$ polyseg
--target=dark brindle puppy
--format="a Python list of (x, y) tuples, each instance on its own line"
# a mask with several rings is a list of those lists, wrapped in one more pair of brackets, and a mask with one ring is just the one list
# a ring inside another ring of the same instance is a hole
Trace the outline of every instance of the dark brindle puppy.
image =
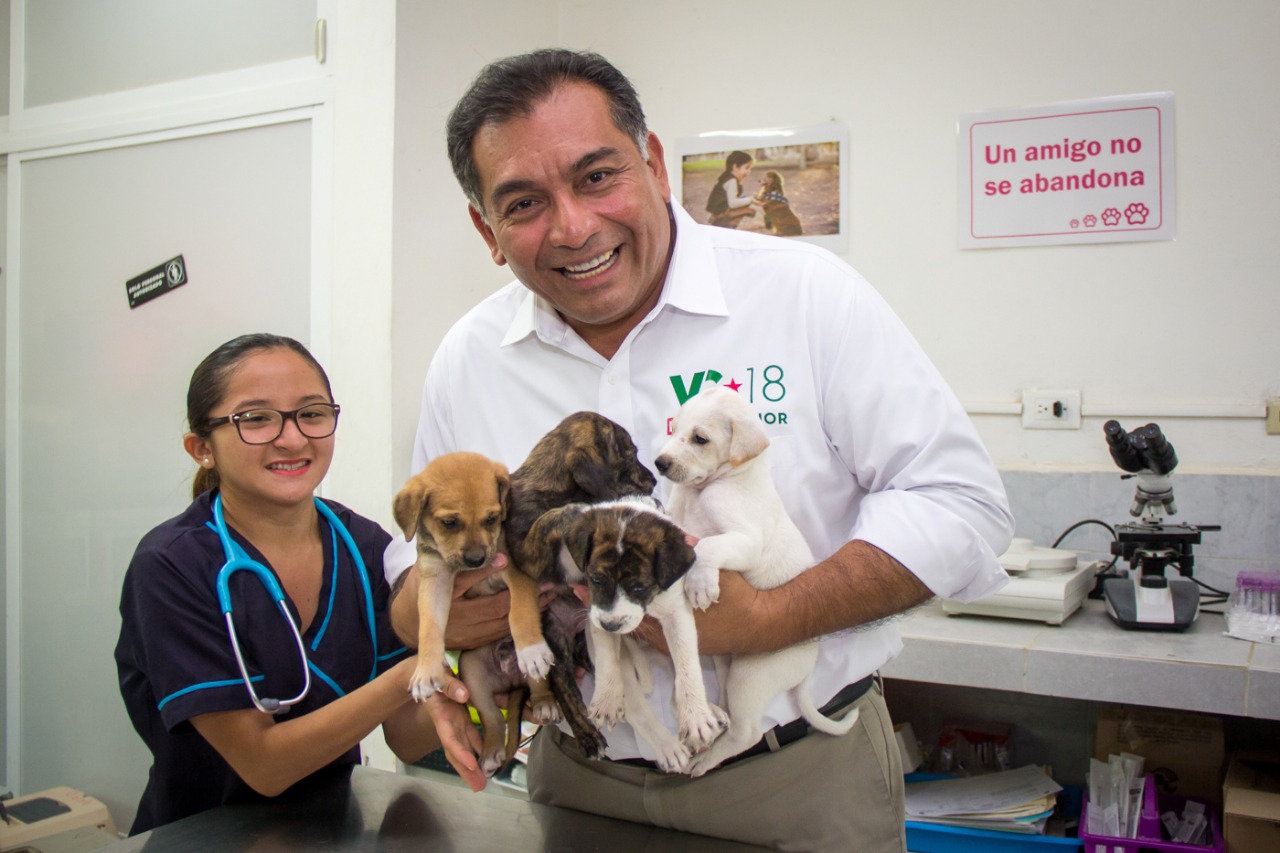
[[(511, 564), (503, 572), (511, 592), (510, 624), (520, 671), (530, 678), (546, 680), (585, 757), (598, 758), (606, 745), (603, 737), (589, 718), (574, 676), (574, 635), (565, 629), (564, 608), (582, 609), (568, 591), (548, 609), (558, 617), (544, 619), (538, 608), (538, 588), (546, 582), (564, 586), (568, 581), (558, 565), (531, 559), (531, 549), (542, 547), (529, 532), (543, 513), (570, 503), (595, 503), (633, 495), (650, 495), (657, 480), (639, 461), (636, 448), (625, 428), (594, 412), (578, 412), (564, 419), (535, 445), (523, 464), (510, 474), (510, 502), (503, 529)], [(555, 722), (555, 711), (534, 697), (533, 714), (541, 722)]]
[[(693, 754), (707, 748), (728, 726), (727, 715), (707, 701), (699, 657), (693, 611), (683, 588), (683, 578), (696, 557), (682, 530), (666, 517), (654, 500), (636, 496), (593, 504), (572, 504), (542, 514), (527, 538), (526, 570), (544, 575), (559, 574), (574, 583), (586, 583), (590, 591), (589, 642), (596, 678), (595, 693), (589, 712), (593, 721), (608, 728), (625, 718), (656, 751), (663, 770), (678, 771)], [(645, 615), (653, 615), (661, 623), (675, 668), (674, 702), (677, 712), (679, 736), (664, 728), (648, 705), (646, 693), (623, 660), (621, 638), (638, 627)]]

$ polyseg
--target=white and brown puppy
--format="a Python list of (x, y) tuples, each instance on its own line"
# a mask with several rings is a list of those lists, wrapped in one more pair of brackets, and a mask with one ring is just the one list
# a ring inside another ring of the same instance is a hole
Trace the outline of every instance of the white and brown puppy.
[[(445, 634), (456, 573), (488, 567), (504, 544), (502, 535), (510, 481), (504, 465), (477, 453), (459, 452), (439, 456), (406, 483), (394, 499), (392, 515), (408, 540), (416, 540), (417, 556), (417, 666), (411, 678), (411, 694), (417, 702), (444, 688), (448, 667), (445, 657)], [(502, 579), (494, 574), (468, 591), (469, 596), (491, 594), (504, 586)]]
[[(769, 589), (783, 584), (814, 564), (813, 555), (799, 530), (787, 514), (772, 479), (767, 454), (768, 438), (750, 405), (736, 391), (713, 385), (687, 401), (673, 420), (672, 436), (654, 462), (659, 472), (674, 483), (669, 502), (672, 520), (698, 539), (695, 564), (686, 575), (685, 588), (694, 604), (704, 609), (718, 598), (720, 569), (739, 571), (754, 588)], [(762, 716), (770, 700), (789, 689), (804, 718), (816, 730), (835, 735), (846, 733), (858, 719), (856, 709), (837, 722), (820, 715), (810, 695), (809, 680), (819, 652), (815, 640), (770, 653), (716, 657), (723, 698), (730, 716), (730, 729), (707, 750), (693, 758), (686, 771), (698, 777), (758, 742), (762, 735)]]
[[(574, 582), (564, 577), (558, 560), (544, 558), (550, 552), (533, 526), (545, 512), (573, 503), (593, 503), (634, 495), (649, 495), (656, 484), (655, 476), (640, 463), (634, 443), (625, 428), (600, 414), (583, 410), (566, 417), (535, 444), (522, 464), (511, 473), (511, 491), (508, 514), (503, 526), (511, 563), (504, 572), (511, 594), (510, 625), (520, 670), (529, 678), (534, 689), (532, 713), (539, 723), (557, 722), (562, 716), (573, 732), (576, 745), (584, 756), (594, 759), (602, 755), (607, 743), (590, 718), (574, 677), (574, 649), (577, 635), (567, 630), (573, 621), (560, 611), (581, 607), (565, 584)], [(538, 609), (538, 587), (548, 584), (559, 586), (564, 593), (549, 606), (547, 613), (560, 618), (546, 618)], [(539, 701), (536, 688), (544, 679), (555, 702)]]
[[(589, 710), (593, 721), (606, 729), (625, 719), (656, 749), (662, 769), (674, 772), (685, 764), (692, 753), (705, 749), (728, 727), (727, 715), (707, 701), (698, 655), (693, 610), (683, 589), (683, 577), (696, 558), (682, 530), (663, 514), (653, 498), (634, 496), (592, 504), (577, 503), (544, 513), (532, 527), (528, 541), (538, 545), (528, 553), (536, 567), (556, 560), (564, 577), (572, 583), (585, 583), (590, 591), (589, 646), (595, 670), (595, 692)], [(643, 659), (635, 648), (622, 649), (623, 637), (638, 628), (645, 615), (654, 616), (661, 624), (674, 665), (678, 735), (664, 728), (645, 700)]]

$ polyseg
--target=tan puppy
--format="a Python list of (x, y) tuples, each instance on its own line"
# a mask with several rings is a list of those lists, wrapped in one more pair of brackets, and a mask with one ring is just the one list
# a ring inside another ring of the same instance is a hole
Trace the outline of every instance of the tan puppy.
[[(393, 501), (393, 515), (408, 541), (417, 538), (417, 666), (411, 680), (411, 694), (417, 702), (444, 688), (448, 671), (444, 639), (456, 573), (487, 567), (502, 547), (502, 524), (509, 495), (510, 477), (504, 465), (476, 453), (460, 452), (439, 456), (405, 484)], [(491, 594), (503, 585), (495, 575), (469, 590), (468, 595)]]

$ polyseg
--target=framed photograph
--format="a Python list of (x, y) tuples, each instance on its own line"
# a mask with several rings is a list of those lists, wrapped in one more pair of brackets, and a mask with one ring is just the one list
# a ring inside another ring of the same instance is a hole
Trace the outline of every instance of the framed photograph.
[(679, 168), (672, 171), (673, 194), (686, 211), (698, 222), (804, 240), (843, 254), (848, 251), (848, 127), (838, 121), (820, 125), (706, 133), (675, 141)]

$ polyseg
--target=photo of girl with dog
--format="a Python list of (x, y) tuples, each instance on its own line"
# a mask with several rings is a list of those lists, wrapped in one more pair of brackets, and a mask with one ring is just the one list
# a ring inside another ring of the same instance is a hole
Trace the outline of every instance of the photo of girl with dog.
[(810, 143), (691, 153), (682, 157), (682, 206), (695, 218), (708, 224), (785, 236), (834, 235), (840, 233), (840, 144), (837, 140)]

